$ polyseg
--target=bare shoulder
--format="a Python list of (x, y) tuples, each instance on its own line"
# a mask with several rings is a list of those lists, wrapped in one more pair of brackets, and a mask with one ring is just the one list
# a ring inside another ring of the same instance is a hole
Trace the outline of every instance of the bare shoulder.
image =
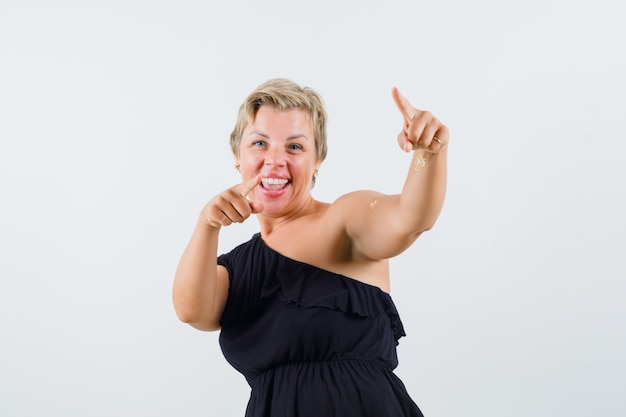
[(377, 203), (377, 201), (384, 197), (384, 194), (380, 192), (371, 190), (357, 190), (339, 196), (330, 206), (329, 210), (333, 212), (334, 215), (343, 214), (350, 216), (354, 215), (354, 211), (365, 208), (369, 208)]
[(350, 240), (358, 239), (363, 231), (362, 229), (375, 220), (373, 217), (379, 210), (374, 210), (382, 204), (384, 205), (384, 201), (393, 197), (377, 191), (369, 190), (359, 190), (344, 194), (336, 199), (328, 210), (331, 217), (341, 219), (342, 225), (347, 235)]
[(371, 191), (356, 191), (342, 196), (331, 203), (318, 203), (314, 214), (300, 218), (276, 230), (276, 232), (264, 237), (265, 242), (275, 250), (290, 258), (379, 287), (385, 291), (389, 292), (389, 280), (388, 265), (386, 261), (376, 260), (363, 256), (355, 249), (355, 242), (348, 232), (351, 223), (359, 222), (351, 217), (364, 215), (356, 213), (359, 207), (383, 194)]

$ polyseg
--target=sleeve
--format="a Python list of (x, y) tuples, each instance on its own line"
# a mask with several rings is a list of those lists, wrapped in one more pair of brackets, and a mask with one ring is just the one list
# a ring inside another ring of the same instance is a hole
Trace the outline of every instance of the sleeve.
[(255, 244), (255, 240), (254, 239), (236, 247), (229, 252), (218, 256), (217, 260), (217, 264), (226, 268), (228, 272), (229, 286), (227, 300), (221, 320), (222, 326), (226, 323), (237, 320), (246, 315), (250, 310), (255, 308), (259, 301), (259, 290), (258, 285), (259, 281), (255, 279), (258, 275), (257, 264), (255, 260), (258, 255), (254, 252)]
[(229, 281), (232, 281), (233, 272), (232, 267), (230, 262), (231, 258), (231, 254), (230, 253), (226, 253), (219, 256), (218, 256), (217, 260), (217, 264), (222, 266), (226, 268), (228, 272), (229, 277)]

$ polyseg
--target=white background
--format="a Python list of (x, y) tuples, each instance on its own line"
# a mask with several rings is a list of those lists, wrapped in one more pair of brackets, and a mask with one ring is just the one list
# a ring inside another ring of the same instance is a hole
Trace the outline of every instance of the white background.
[[(240, 103), (261, 81), (282, 76), (318, 90), (325, 99), (330, 117), (328, 158), (321, 168), (314, 195), (327, 202), (348, 191), (365, 188), (398, 193), (411, 157), (398, 149), (395, 139), (402, 122), (389, 93), (395, 85), (418, 107), (431, 110), (450, 127), (449, 186), (445, 206), (437, 225), (404, 254), (392, 260), (392, 293), (409, 335), (401, 340), (397, 372), (427, 417), (624, 416), (626, 412), (625, 195), (626, 30), (616, 1), (352, 1), (49, 1), (0, 0), (0, 416), (243, 416), (249, 390), (244, 378), (226, 364), (213, 333), (199, 332), (177, 321), (169, 296), (175, 268), (202, 206), (211, 196), (239, 180), (227, 142)], [(221, 245), (226, 251), (258, 230), (255, 219), (224, 230)]]

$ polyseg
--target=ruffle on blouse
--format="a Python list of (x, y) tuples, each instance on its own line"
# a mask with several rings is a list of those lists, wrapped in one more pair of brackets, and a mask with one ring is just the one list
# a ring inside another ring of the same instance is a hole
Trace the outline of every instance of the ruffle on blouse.
[(307, 308), (325, 308), (339, 311), (360, 317), (373, 318), (385, 314), (390, 318), (395, 341), (406, 335), (397, 310), (390, 296), (379, 288), (287, 257), (267, 246), (258, 233), (250, 240), (218, 258), (218, 263), (226, 267), (230, 276), (230, 284), (229, 297), (222, 318), (222, 324), (241, 319), (266, 305), (271, 299), (277, 299), (285, 303)]

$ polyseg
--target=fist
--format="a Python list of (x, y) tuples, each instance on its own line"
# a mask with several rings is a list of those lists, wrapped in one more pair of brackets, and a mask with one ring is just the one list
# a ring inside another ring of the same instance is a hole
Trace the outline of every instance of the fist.
[(261, 181), (262, 175), (258, 175), (232, 187), (213, 197), (202, 210), (202, 218), (208, 227), (213, 228), (218, 228), (236, 223), (242, 223), (252, 214), (262, 211), (262, 205), (250, 201), (246, 197)]
[(403, 117), (403, 128), (398, 137), (398, 144), (404, 151), (408, 152), (419, 149), (432, 153), (436, 153), (442, 150), (449, 143), (449, 132), (447, 127), (443, 124), (430, 112), (417, 109), (411, 105), (409, 101), (394, 87), (392, 90), (392, 96), (399, 110)]

